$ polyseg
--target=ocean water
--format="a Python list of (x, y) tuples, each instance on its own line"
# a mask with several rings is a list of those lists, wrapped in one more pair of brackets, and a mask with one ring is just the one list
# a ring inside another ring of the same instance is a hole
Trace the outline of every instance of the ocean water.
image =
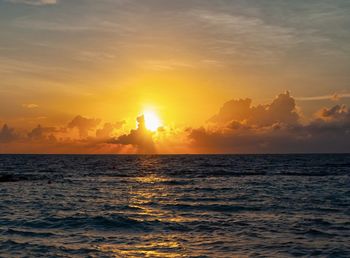
[(0, 155), (0, 257), (292, 257), (296, 256), (337, 257), (350, 257), (350, 155), (196, 155), (150, 156), (46, 155)]

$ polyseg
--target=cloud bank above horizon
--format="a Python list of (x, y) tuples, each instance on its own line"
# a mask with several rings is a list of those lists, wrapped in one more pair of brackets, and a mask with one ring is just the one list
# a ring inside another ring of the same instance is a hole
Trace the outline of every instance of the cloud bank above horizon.
[(101, 119), (89, 118), (78, 115), (65, 125), (58, 127), (48, 127), (40, 125), (28, 131), (19, 131), (5, 123), (0, 131), (0, 153), (139, 153), (143, 154), (158, 153), (162, 154), (181, 153), (289, 153), (344, 152), (350, 152), (350, 112), (345, 104), (336, 104), (330, 107), (324, 107), (317, 111), (308, 122), (302, 122), (302, 111), (297, 108), (296, 101), (288, 92), (278, 95), (271, 103), (262, 105), (252, 106), (252, 99), (234, 99), (224, 103), (218, 113), (209, 118), (207, 122), (198, 128), (186, 127), (173, 128), (165, 125), (153, 132), (146, 129), (143, 115), (137, 118), (137, 128), (129, 131), (124, 127), (126, 121), (121, 121), (113, 123), (108, 122), (101, 124)]

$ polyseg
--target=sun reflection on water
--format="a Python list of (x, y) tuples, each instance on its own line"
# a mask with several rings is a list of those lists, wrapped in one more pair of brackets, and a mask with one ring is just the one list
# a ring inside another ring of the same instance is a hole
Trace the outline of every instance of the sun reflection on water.
[[(140, 233), (137, 237), (142, 237), (142, 244), (134, 243), (134, 237), (126, 232), (125, 235), (131, 240), (124, 243), (114, 243), (101, 245), (96, 248), (101, 252), (109, 256), (120, 257), (167, 257), (171, 258), (176, 257), (184, 257), (185, 248), (181, 241), (181, 234), (171, 233), (167, 227), (173, 227), (174, 224), (178, 224), (190, 221), (189, 217), (186, 219), (179, 214), (176, 214), (166, 207), (169, 205), (176, 205), (177, 203), (173, 192), (171, 192), (171, 186), (166, 182), (173, 180), (160, 171), (164, 168), (160, 158), (156, 159), (151, 156), (140, 156), (137, 161), (137, 168), (139, 176), (127, 178), (127, 185), (124, 186), (126, 198), (125, 198), (128, 209), (126, 214), (128, 218), (136, 222), (136, 231), (139, 223), (146, 226), (147, 233)], [(124, 216), (125, 212), (120, 214)]]
[(128, 245), (121, 246), (117, 245), (102, 245), (96, 248), (101, 252), (113, 254), (115, 258), (116, 257), (159, 257), (170, 258), (185, 257), (177, 253), (178, 250), (181, 249), (181, 245), (177, 242), (173, 241), (166, 242), (157, 242), (148, 244), (128, 246)]

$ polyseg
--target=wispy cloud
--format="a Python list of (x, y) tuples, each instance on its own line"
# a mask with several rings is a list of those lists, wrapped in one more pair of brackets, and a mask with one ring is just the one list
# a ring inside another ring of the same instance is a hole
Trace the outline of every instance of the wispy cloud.
[(96, 31), (106, 31), (115, 32), (126, 31), (128, 28), (121, 26), (117, 23), (105, 20), (101, 20), (90, 18), (92, 19), (86, 19), (82, 21), (81, 20), (74, 20), (68, 21), (63, 19), (59, 20), (52, 20), (50, 21), (42, 19), (36, 19), (25, 17), (19, 17), (14, 23), (15, 26), (22, 28), (28, 28), (38, 30), (42, 30), (62, 32), (73, 32)]
[[(258, 17), (234, 14), (227, 12), (207, 10), (194, 10), (189, 13), (200, 25), (206, 29), (208, 33), (213, 34), (208, 43), (212, 50), (218, 53), (235, 57), (244, 60), (256, 63), (260, 60), (264, 62), (271, 62), (275, 61), (277, 56), (285, 50), (298, 44), (299, 42), (297, 32), (291, 27), (272, 25), (267, 23)], [(246, 59), (253, 57), (253, 59)]]
[(346, 98), (350, 98), (350, 93), (334, 93), (336, 94), (326, 95), (311, 96), (307, 97), (296, 97), (296, 100), (301, 101), (314, 101), (325, 100), (329, 100), (338, 101), (339, 99)]
[(148, 69), (154, 70), (157, 71), (162, 71), (179, 69), (183, 68), (187, 69), (190, 68), (194, 68), (194, 66), (192, 64), (184, 62), (180, 62), (175, 60), (149, 60), (145, 62), (143, 66)]
[(50, 5), (57, 4), (58, 2), (58, 0), (6, 0), (6, 2), (22, 4), (34, 5), (38, 6), (45, 5)]
[(40, 106), (38, 105), (33, 103), (29, 103), (27, 104), (22, 104), (23, 109), (24, 108), (31, 109), (37, 108)]

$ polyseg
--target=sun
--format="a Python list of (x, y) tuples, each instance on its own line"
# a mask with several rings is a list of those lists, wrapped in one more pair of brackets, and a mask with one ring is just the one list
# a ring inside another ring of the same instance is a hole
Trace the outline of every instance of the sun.
[(161, 121), (155, 112), (148, 110), (146, 111), (143, 112), (143, 113), (145, 120), (145, 125), (148, 130), (152, 131), (156, 131), (162, 125)]

